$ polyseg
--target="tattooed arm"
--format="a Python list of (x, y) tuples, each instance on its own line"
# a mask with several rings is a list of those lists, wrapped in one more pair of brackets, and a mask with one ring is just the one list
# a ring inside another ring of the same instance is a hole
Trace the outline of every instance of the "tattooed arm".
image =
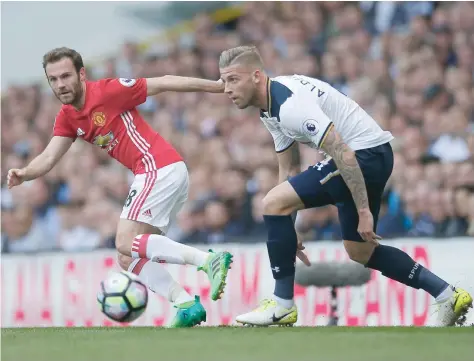
[[(358, 232), (364, 240), (373, 243), (377, 243), (377, 239), (381, 239), (374, 233), (374, 220), (369, 207), (369, 201), (364, 178), (360, 168), (354, 151), (345, 143), (340, 135), (335, 129), (333, 122), (314, 99), (314, 95), (310, 90), (306, 93), (301, 93), (300, 96), (293, 96), (280, 109), (281, 126), (286, 128), (290, 134), (295, 134), (302, 141), (309, 140), (310, 145), (323, 150), (332, 157), (338, 169), (337, 171), (342, 177), (351, 193), (358, 212)], [(324, 91), (320, 96), (324, 96)]]
[(319, 147), (330, 155), (333, 159), (338, 169), (338, 171), (343, 178), (351, 193), (358, 212), (359, 219), (358, 232), (365, 241), (378, 245), (378, 240), (382, 238), (375, 234), (374, 229), (374, 220), (369, 207), (369, 203), (365, 181), (354, 151), (350, 149), (348, 145), (344, 143), (341, 137), (331, 124), (326, 131), (326, 135), (321, 140)]
[(322, 141), (319, 147), (332, 157), (340, 173), (352, 194), (354, 201), (359, 212), (369, 211), (369, 203), (364, 178), (355, 155), (354, 151), (350, 149), (348, 145), (344, 143), (341, 137), (331, 124), (326, 136)]

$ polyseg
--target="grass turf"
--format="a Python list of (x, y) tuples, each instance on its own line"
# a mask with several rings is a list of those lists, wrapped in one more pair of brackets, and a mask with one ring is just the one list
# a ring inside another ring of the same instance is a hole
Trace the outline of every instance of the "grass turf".
[(192, 329), (179, 329), (141, 328), (53, 328), (2, 329), (2, 361), (126, 361), (135, 360), (186, 361), (190, 360), (223, 361), (290, 361), (294, 360), (311, 361), (412, 361), (464, 361), (471, 358), (474, 353), (474, 328), (408, 328), (402, 327), (380, 328), (347, 328), (343, 327), (285, 328), (200, 327)]

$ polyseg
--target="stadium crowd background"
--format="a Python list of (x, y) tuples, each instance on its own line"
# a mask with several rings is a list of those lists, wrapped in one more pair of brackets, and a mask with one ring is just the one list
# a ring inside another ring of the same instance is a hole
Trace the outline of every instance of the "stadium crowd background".
[[(244, 44), (257, 44), (271, 76), (296, 73), (322, 78), (355, 100), (385, 128), (394, 133), (395, 168), (387, 190), (377, 232), (384, 237), (431, 237), (474, 236), (474, 3), (466, 2), (353, 3), (333, 2), (250, 2), (243, 4), (243, 16), (225, 24), (215, 24), (210, 16), (201, 14), (194, 19), (195, 31), (164, 42), (154, 43), (141, 53), (137, 44), (125, 43), (115, 56), (87, 68), (88, 78), (116, 77), (135, 78), (171, 74), (219, 79), (218, 56), (223, 49)], [(2, 173), (2, 251), (11, 253), (53, 250), (78, 251), (113, 246), (115, 231), (123, 203), (129, 190), (131, 174), (103, 151), (78, 140), (56, 168), (43, 178), (28, 183), (9, 191), (5, 186), (7, 169), (23, 167), (44, 149), (51, 136), (54, 118), (60, 104), (45, 85), (32, 84), (26, 87), (11, 86), (2, 97), (1, 169)], [(261, 212), (262, 197), (277, 183), (277, 164), (271, 136), (261, 123), (256, 110), (238, 111), (224, 95), (168, 93), (149, 99), (139, 108), (146, 119), (182, 153), (190, 170), (191, 185), (189, 200), (169, 234), (172, 239), (187, 243), (245, 242), (266, 239)], [(308, 240), (341, 240), (335, 206), (299, 212), (297, 227)], [(300, 146), (302, 170), (322, 159), (323, 155), (307, 147)]]

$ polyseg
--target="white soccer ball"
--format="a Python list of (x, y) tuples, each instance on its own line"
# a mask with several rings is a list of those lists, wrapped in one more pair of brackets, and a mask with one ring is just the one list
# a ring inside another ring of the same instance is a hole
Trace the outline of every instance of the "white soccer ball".
[(124, 271), (111, 273), (106, 279), (101, 282), (99, 291), (97, 295), (97, 299), (101, 310), (107, 317), (117, 322), (131, 322), (135, 320), (145, 311), (148, 301), (148, 295), (147, 288), (144, 284), (135, 274)]

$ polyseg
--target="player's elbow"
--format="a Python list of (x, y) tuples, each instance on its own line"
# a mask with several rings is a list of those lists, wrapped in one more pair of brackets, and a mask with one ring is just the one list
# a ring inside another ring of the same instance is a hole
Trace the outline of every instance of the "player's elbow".
[(160, 82), (162, 82), (161, 78), (164, 78), (162, 77), (157, 77), (153, 78), (148, 78), (146, 79), (147, 89), (147, 96), (153, 96), (158, 94), (162, 91), (160, 87)]
[(169, 75), (165, 75), (160, 77), (148, 78), (146, 79), (147, 87), (147, 96), (152, 96), (157, 95), (166, 91), (173, 90), (171, 87), (172, 82), (171, 78), (173, 77)]
[(338, 167), (345, 166), (352, 167), (358, 165), (355, 151), (351, 149), (348, 145), (341, 141), (338, 142), (335, 142), (331, 144), (325, 144), (324, 151), (331, 156)]
[(358, 164), (355, 152), (348, 146), (345, 144), (343, 144), (343, 149), (341, 153), (342, 157), (341, 157), (344, 164), (348, 165), (349, 166), (355, 166)]

